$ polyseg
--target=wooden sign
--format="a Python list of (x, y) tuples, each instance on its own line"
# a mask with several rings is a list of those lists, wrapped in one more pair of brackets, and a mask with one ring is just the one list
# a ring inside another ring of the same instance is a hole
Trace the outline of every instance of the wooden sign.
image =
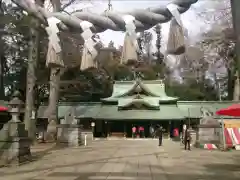
[(224, 120), (224, 127), (227, 128), (240, 128), (240, 119), (238, 120), (239, 119), (236, 119), (232, 120)]

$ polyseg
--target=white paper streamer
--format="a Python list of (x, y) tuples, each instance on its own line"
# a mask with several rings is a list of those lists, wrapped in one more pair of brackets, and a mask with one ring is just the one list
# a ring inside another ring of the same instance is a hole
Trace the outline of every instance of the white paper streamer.
[(93, 26), (93, 24), (87, 21), (82, 21), (80, 24), (81, 27), (84, 32), (86, 29), (88, 29)]
[(94, 60), (96, 57), (98, 53), (98, 52), (95, 48), (95, 46), (98, 42), (99, 41), (95, 42), (92, 38), (94, 34), (91, 30), (90, 28), (94, 25), (93, 24), (87, 21), (82, 21), (80, 24), (81, 27), (83, 31), (81, 35), (84, 40), (84, 47), (82, 60), (80, 68), (82, 70), (84, 70), (90, 67), (96, 67), (97, 65), (97, 64)]
[(61, 51), (60, 40), (58, 36), (59, 30), (57, 26), (57, 24), (61, 22), (60, 20), (54, 17), (51, 17), (47, 19), (48, 23), (48, 27), (45, 28), (45, 29), (48, 34), (49, 44), (53, 46), (53, 47), (56, 52), (56, 53), (60, 53)]
[(80, 35), (83, 37), (85, 44), (84, 42), (84, 46), (86, 46), (90, 54), (91, 53), (92, 55), (95, 54), (95, 50), (96, 51), (94, 47), (96, 44), (97, 43), (92, 40), (92, 36), (94, 35), (91, 30), (90, 28), (94, 25), (93, 24), (87, 21), (83, 21), (80, 23), (81, 29), (82, 27), (83, 33)]
[(90, 29), (86, 29), (81, 35), (82, 36), (84, 40), (88, 40), (88, 39), (92, 38), (93, 34), (91, 30)]
[(168, 6), (167, 4), (167, 9), (171, 12), (172, 16), (176, 19), (177, 23), (182, 27), (182, 23), (181, 16), (178, 10), (178, 6), (174, 4), (169, 4)]
[(138, 44), (137, 42), (137, 38), (136, 27), (134, 21), (135, 21), (135, 17), (131, 15), (125, 15), (122, 17), (125, 23), (126, 33), (128, 33), (133, 43), (133, 44), (137, 51), (139, 50)]

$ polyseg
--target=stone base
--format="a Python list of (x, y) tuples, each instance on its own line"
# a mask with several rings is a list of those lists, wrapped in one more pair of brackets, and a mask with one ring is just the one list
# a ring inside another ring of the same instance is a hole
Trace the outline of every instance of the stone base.
[(3, 133), (3, 136), (0, 135), (0, 160), (3, 164), (7, 165), (11, 164), (15, 165), (19, 165), (29, 161), (31, 160), (31, 156), (30, 147), (31, 141), (28, 137), (27, 135), (27, 131), (25, 131), (25, 125), (22, 123), (10, 122), (4, 125), (6, 129), (3, 129), (0, 133)]
[(83, 144), (82, 141), (81, 130), (81, 126), (77, 125), (73, 125), (63, 124), (58, 126), (57, 137), (57, 143), (58, 145), (73, 146), (79, 146)]

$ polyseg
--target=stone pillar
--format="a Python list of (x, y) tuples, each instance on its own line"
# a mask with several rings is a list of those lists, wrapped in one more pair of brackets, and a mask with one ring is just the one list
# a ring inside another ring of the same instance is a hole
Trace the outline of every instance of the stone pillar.
[(5, 164), (12, 164), (19, 165), (26, 162), (30, 160), (31, 156), (30, 147), (31, 142), (29, 136), (28, 138), (28, 133), (25, 129), (25, 123), (21, 122), (19, 118), (22, 108), (24, 104), (19, 98), (20, 97), (20, 93), (18, 91), (14, 93), (13, 98), (9, 103), (10, 109), (10, 111), (9, 111), (12, 116), (12, 118), (9, 122), (5, 124), (3, 129), (0, 133), (0, 155), (1, 161)]
[(198, 148), (200, 147), (200, 142), (199, 131), (199, 127), (198, 125), (196, 132), (196, 136), (195, 147)]

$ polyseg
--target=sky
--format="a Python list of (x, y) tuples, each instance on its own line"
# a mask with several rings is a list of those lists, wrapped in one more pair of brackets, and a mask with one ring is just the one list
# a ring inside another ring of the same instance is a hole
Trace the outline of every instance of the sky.
[[(214, 4), (215, 0), (200, 0), (196, 4), (192, 5), (192, 7), (185, 13), (181, 16), (184, 26), (187, 30), (189, 37), (189, 44), (193, 43), (199, 39), (200, 39), (201, 33), (208, 30), (211, 26), (205, 22), (204, 19), (199, 16), (199, 12), (200, 13), (208, 11), (211, 11)], [(165, 5), (171, 2), (171, 0), (147, 0), (149, 1), (143, 0), (112, 0), (113, 11), (123, 12), (135, 9), (144, 9), (149, 7), (153, 7), (161, 5)], [(87, 0), (82, 3), (76, 3), (70, 6), (66, 11), (73, 11), (78, 9), (82, 9), (85, 11), (93, 12), (97, 13), (101, 13), (108, 9), (108, 0)], [(117, 32), (110, 30), (108, 30), (99, 34), (103, 43), (107, 45), (111, 40), (114, 41), (115, 46), (123, 45), (124, 32)], [(163, 48), (166, 44), (167, 39), (169, 30), (169, 23), (162, 24)], [(153, 43), (156, 39), (156, 36), (153, 30), (149, 29), (150, 32), (153, 32)]]

